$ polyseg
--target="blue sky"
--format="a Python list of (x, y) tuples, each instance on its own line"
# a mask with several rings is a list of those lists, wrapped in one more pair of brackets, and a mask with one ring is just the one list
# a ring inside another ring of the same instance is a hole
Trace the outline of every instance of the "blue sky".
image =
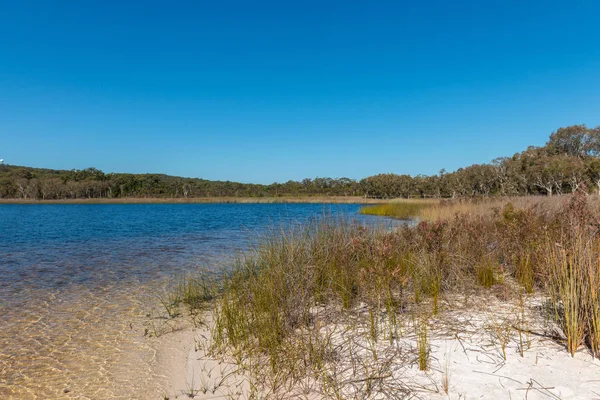
[(107, 172), (156, 172), (213, 179), (263, 183), (320, 176), (361, 178), (379, 173), (431, 174), (516, 153), (530, 145), (543, 145), (553, 129), (572, 124), (600, 125), (600, 32), (597, 28), (600, 1), (297, 1), (192, 1), (188, 2), (122, 1), (0, 1), (0, 157), (11, 164), (63, 169), (95, 167)]

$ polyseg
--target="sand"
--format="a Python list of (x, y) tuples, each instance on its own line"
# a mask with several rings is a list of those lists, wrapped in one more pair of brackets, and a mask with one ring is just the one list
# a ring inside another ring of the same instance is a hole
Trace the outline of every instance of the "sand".
[(157, 372), (165, 377), (168, 383), (161, 391), (159, 399), (191, 399), (248, 398), (251, 392), (248, 379), (243, 373), (239, 373), (236, 365), (214, 358), (208, 354), (207, 347), (210, 340), (210, 333), (208, 326), (211, 322), (207, 315), (204, 325), (197, 327), (190, 325), (181, 330), (166, 334), (160, 337), (160, 343), (157, 350)]
[[(559, 338), (561, 332), (543, 313), (543, 297), (531, 297), (523, 308), (491, 298), (475, 299), (453, 311), (447, 304), (439, 315), (430, 319), (428, 335), (429, 367), (427, 371), (420, 371), (417, 360), (417, 339), (414, 326), (408, 321), (394, 340), (382, 337), (374, 343), (359, 333), (361, 328), (349, 328), (340, 322), (321, 328), (322, 335), (332, 334), (339, 356), (329, 366), (329, 373), (339, 381), (339, 394), (346, 398), (475, 399), (600, 399), (600, 360), (593, 358), (588, 349), (583, 347), (572, 358)], [(189, 326), (183, 330), (164, 335), (157, 356), (158, 364), (168, 382), (160, 395), (172, 399), (252, 398), (251, 379), (232, 364), (217, 360), (208, 355), (204, 348), (210, 339), (207, 326), (196, 328)], [(265, 397), (290, 398), (324, 398), (331, 394), (319, 384), (310, 380)], [(507, 327), (506, 358), (499, 338), (503, 333), (502, 327)], [(264, 396), (270, 389), (262, 387), (258, 397)], [(385, 323), (382, 316), (382, 332)]]

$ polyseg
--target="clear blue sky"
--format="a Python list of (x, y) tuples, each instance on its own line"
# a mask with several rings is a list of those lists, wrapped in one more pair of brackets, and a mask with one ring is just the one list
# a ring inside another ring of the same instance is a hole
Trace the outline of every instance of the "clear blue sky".
[(600, 2), (596, 1), (338, 1), (84, 1), (52, 1), (0, 0), (0, 157), (11, 164), (63, 169), (95, 167), (107, 172), (158, 172), (177, 175), (261, 183), (320, 176), (361, 178), (381, 172), (431, 174), (516, 153), (530, 145), (543, 145), (551, 132), (561, 126), (584, 123), (590, 126), (600, 125)]

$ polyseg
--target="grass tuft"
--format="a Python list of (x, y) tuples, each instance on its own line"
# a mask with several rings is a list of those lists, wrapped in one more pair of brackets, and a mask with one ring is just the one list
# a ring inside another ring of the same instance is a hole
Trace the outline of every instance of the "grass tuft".
[[(372, 213), (386, 213), (385, 209), (401, 209), (395, 215), (420, 215), (421, 222), (388, 231), (364, 227), (346, 220), (326, 217), (267, 237), (254, 251), (241, 257), (228, 273), (213, 281), (204, 277), (183, 281), (175, 297), (192, 309), (204, 309), (208, 304), (213, 315), (212, 350), (221, 354), (229, 354), (272, 388), (283, 388), (310, 379), (319, 383), (321, 392), (343, 398), (347, 385), (361, 383), (371, 394), (390, 374), (375, 367), (385, 365), (386, 355), (377, 346), (384, 340), (399, 348), (402, 322), (412, 315), (417, 344), (416, 357), (420, 371), (429, 369), (428, 323), (422, 310), (435, 315), (440, 312), (439, 299), (458, 293), (467, 296), (485, 290), (505, 300), (513, 293), (530, 293), (540, 289), (548, 294), (554, 310), (555, 318), (566, 338), (568, 352), (573, 354), (585, 344), (596, 357), (600, 352), (600, 226), (597, 222), (600, 208), (593, 205), (596, 200), (580, 195), (567, 198), (500, 201), (427, 203), (401, 202)], [(523, 294), (520, 313), (512, 320), (493, 320), (487, 328), (499, 344), (503, 359), (513, 329), (518, 329), (521, 356), (527, 345)], [(366, 378), (348, 381), (338, 369), (342, 350), (355, 371), (363, 370)], [(365, 349), (367, 343), (368, 359), (359, 355), (359, 348)]]

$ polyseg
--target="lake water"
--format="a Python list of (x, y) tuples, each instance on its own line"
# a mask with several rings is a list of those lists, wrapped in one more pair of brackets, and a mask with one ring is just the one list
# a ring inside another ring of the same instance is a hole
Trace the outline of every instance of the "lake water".
[(200, 268), (218, 270), (230, 264), (236, 253), (247, 250), (275, 227), (285, 227), (328, 215), (354, 219), (359, 223), (392, 226), (399, 222), (358, 214), (360, 205), (278, 204), (133, 204), (129, 205), (0, 205), (0, 398), (5, 399), (101, 399), (160, 398), (160, 378), (152, 368), (154, 343), (144, 335), (147, 315), (156, 304), (155, 292), (163, 290), (176, 277)]

